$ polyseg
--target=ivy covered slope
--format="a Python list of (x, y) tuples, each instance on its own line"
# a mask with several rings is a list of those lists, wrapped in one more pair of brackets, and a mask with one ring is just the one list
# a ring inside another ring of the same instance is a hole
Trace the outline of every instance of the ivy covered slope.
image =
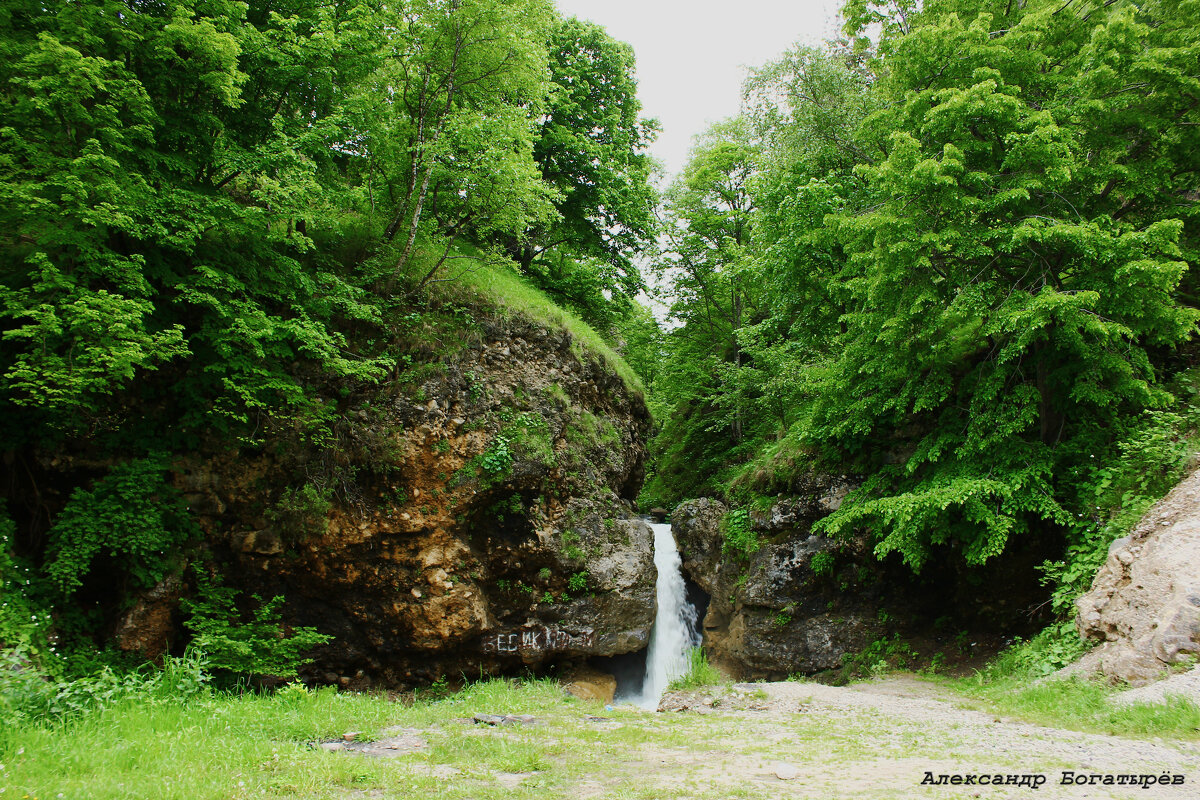
[(833, 537), (867, 533), (878, 556), (898, 558), (916, 570), (942, 558), (977, 566), (1029, 540), (1068, 541), (1071, 562), (1055, 573), (1079, 588), (1075, 557), (1104, 548), (1109, 513), (1164, 492), (1179, 465), (1180, 442), (1191, 428), (1193, 383), (1200, 150), (1200, 6), (1193, 2), (849, 2), (843, 10), (848, 38), (821, 49), (796, 48), (750, 75), (743, 115), (709, 130), (668, 198), (668, 248), (659, 266), (675, 287), (677, 327), (665, 337), (666, 366), (652, 385), (664, 419), (646, 499), (660, 504), (709, 493), (744, 507), (797, 491), (810, 473), (857, 474), (857, 487), (816, 528)]
[[(0, 360), (0, 444), (5, 608), (0, 643), (34, 652), (113, 642), (149, 656), (196, 638), (233, 671), (285, 675), (298, 654), (248, 663), (247, 644), (271, 642), (285, 622), (307, 645), (333, 634), (320, 675), (377, 677), (395, 683), (438, 676), (440, 654), (489, 669), (581, 652), (632, 649), (650, 622), (630, 612), (647, 566), (631, 554), (646, 533), (629, 519), (628, 500), (638, 487), (648, 417), (639, 380), (609, 344), (648, 324), (631, 299), (642, 283), (632, 258), (652, 235), (647, 145), (656, 130), (637, 104), (631, 50), (592, 24), (561, 18), (547, 0), (376, 3), (365, 0), (50, 4), (17, 0), (0, 11)], [(483, 635), (527, 624), (567, 631), (538, 652), (483, 651)], [(582, 631), (585, 610), (611, 623), (612, 641)]]

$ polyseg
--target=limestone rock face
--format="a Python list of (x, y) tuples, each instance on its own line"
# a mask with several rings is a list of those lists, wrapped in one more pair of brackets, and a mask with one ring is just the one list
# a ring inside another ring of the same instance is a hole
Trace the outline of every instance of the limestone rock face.
[(613, 703), (617, 686), (616, 678), (611, 674), (586, 666), (580, 666), (575, 669), (565, 679), (565, 691), (572, 696), (582, 700), (599, 702), (607, 704)]
[(681, 503), (674, 511), (671, 517), (672, 531), (678, 546), (684, 572), (706, 592), (711, 595), (716, 591), (718, 576), (723, 562), (721, 549), (723, 540), (721, 526), (728, 509), (721, 501), (709, 498), (699, 498)]
[(156, 660), (166, 653), (170, 645), (174, 631), (172, 623), (173, 612), (182, 592), (183, 586), (179, 574), (170, 574), (149, 590), (140, 594), (131, 608), (122, 615), (113, 633), (113, 638), (120, 649), (137, 653), (150, 660)]
[(175, 482), (206, 531), (207, 560), (242, 595), (285, 596), (284, 623), (315, 628), (334, 637), (301, 676), (357, 688), (380, 686), (402, 688), (447, 676), (491, 674), (644, 649), (654, 615), (655, 572), (651, 531), (630, 503), (640, 486), (650, 419), (643, 398), (566, 333), (516, 318), (477, 318), (464, 330), (422, 332), (407, 348), (422, 347), (423, 336), (441, 336), (425, 364), (408, 365), (389, 385), (357, 388), (350, 400), (330, 401), (337, 410), (320, 448), (286, 439), (286, 430), (260, 448), (178, 463)]
[(707, 498), (685, 502), (675, 509), (672, 522), (686, 574), (711, 597), (702, 625), (704, 642), (714, 663), (726, 671), (743, 678), (776, 679), (797, 673), (809, 674), (840, 666), (844, 654), (860, 651), (883, 631), (876, 614), (881, 586), (870, 572), (861, 577), (854, 564), (866, 555), (859, 544), (839, 545), (811, 533), (811, 522), (828, 512), (828, 487), (845, 481), (829, 479), (812, 496), (782, 499), (766, 512), (752, 517), (752, 524), (766, 542), (746, 560), (722, 552), (722, 522), (727, 509), (721, 502)]
[(1167, 667), (1187, 661), (1187, 656), (1200, 653), (1200, 470), (1192, 473), (1147, 513), (1130, 535), (1112, 543), (1105, 565), (1098, 571), (1090, 591), (1076, 601), (1078, 630), (1086, 638), (1101, 641), (1102, 645), (1087, 656), (1079, 669), (1099, 671), (1113, 679), (1140, 686), (1162, 677)]

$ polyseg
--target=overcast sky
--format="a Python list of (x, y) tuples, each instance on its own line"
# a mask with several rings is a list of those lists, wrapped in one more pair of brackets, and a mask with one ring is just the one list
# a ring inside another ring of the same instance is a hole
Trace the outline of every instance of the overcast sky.
[(556, 0), (563, 13), (598, 22), (615, 38), (632, 44), (637, 56), (639, 91), (645, 115), (658, 118), (664, 129), (651, 151), (672, 173), (682, 169), (692, 138), (710, 123), (737, 113), (744, 67), (760, 65), (781, 53), (797, 40), (816, 45), (834, 33), (839, 0), (720, 0)]

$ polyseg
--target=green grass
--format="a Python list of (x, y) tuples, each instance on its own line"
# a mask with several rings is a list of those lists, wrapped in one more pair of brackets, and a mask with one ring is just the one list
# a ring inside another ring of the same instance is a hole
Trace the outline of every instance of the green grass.
[(543, 325), (566, 330), (583, 349), (600, 357), (622, 380), (631, 393), (645, 395), (645, 386), (641, 379), (617, 352), (611, 348), (595, 330), (576, 315), (558, 306), (544, 293), (527, 282), (505, 263), (490, 261), (471, 248), (463, 247), (453, 266), (446, 268), (447, 274), (455, 276), (456, 280), (438, 285), (442, 291), (453, 294), (465, 286), (474, 289), (491, 305), (509, 313), (524, 316)]
[[(607, 798), (779, 797), (768, 768), (754, 764), (786, 760), (808, 768), (825, 788), (836, 787), (843, 773), (890, 759), (937, 756), (966, 766), (984, 757), (999, 766), (1009, 764), (1005, 757), (959, 741), (953, 729), (942, 730), (860, 709), (823, 709), (818, 705), (776, 718), (736, 709), (716, 714), (653, 714), (634, 709), (610, 709), (566, 697), (555, 681), (491, 679), (472, 684), (453, 694), (407, 704), (379, 695), (285, 689), (273, 695), (202, 692), (185, 701), (157, 695), (135, 697), (52, 724), (24, 724), (0, 728), (0, 798), (160, 798), (190, 800), (295, 798), (299, 800), (364, 797), (520, 800), (591, 795)], [(1115, 726), (1119, 734), (1180, 735), (1164, 719), (1195, 721), (1195, 706), (1169, 703), (1167, 710), (1109, 708), (1101, 687), (1059, 684), (1034, 687), (1006, 702), (1015, 715), (1062, 725), (1065, 718)], [(378, 740), (393, 725), (418, 732), (429, 748), (388, 759), (325, 751), (314, 745), (354, 729), (362, 740)], [(535, 715), (536, 725), (492, 727), (461, 721), (479, 712)], [(917, 767), (877, 790), (857, 791), (856, 797), (892, 799), (922, 776)], [(964, 703), (984, 705), (981, 687), (962, 680)], [(1058, 764), (1013, 756), (1024, 769), (1047, 769)], [(703, 673), (708, 662), (700, 655), (692, 663)]]
[[(589, 712), (551, 681), (488, 680), (442, 700), (405, 706), (380, 695), (340, 693), (332, 689), (275, 695), (208, 693), (181, 702), (149, 702), (135, 698), (59, 723), (10, 726), (0, 732), (0, 796), (106, 798), (150, 797), (185, 800), (210, 798), (343, 797), (348, 790), (386, 787), (400, 796), (492, 796), (471, 782), (459, 795), (437, 788), (433, 765), (454, 763), (470, 772), (532, 772), (549, 768), (557, 750), (538, 729), (499, 737), (491, 730), (451, 721), (478, 713), (528, 713), (549, 719)], [(345, 731), (362, 731), (364, 740), (376, 739), (390, 725), (427, 729), (430, 751), (386, 760), (324, 751), (314, 746), (318, 741), (339, 739)]]
[(1200, 740), (1200, 705), (1182, 698), (1170, 697), (1163, 703), (1141, 703), (1119, 704), (1111, 701), (1118, 689), (1097, 681), (1079, 679), (1032, 681), (1019, 675), (990, 680), (977, 676), (946, 681), (946, 685), (971, 701), (995, 713), (1040, 724), (1088, 732), (1142, 738), (1156, 737)]
[(938, 680), (975, 704), (996, 713), (1037, 723), (1082, 731), (1136, 737), (1163, 737), (1200, 740), (1200, 706), (1187, 700), (1171, 699), (1164, 703), (1115, 704), (1112, 697), (1121, 689), (1097, 680), (1051, 678), (1052, 673), (1075, 660), (1087, 650), (1069, 622), (1048, 627), (1030, 640), (1016, 643), (1000, 653), (983, 669), (968, 677)]
[(713, 666), (709, 662), (701, 647), (692, 647), (688, 653), (688, 671), (669, 683), (669, 690), (686, 690), (719, 684), (725, 681), (724, 676)]

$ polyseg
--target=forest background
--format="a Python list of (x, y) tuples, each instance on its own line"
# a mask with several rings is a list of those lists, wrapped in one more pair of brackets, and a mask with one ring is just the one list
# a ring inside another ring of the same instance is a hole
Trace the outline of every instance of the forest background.
[[(935, 558), (979, 566), (1030, 537), (1051, 542), (1060, 555), (1043, 566), (1057, 618), (1064, 619), (1114, 538), (1173, 482), (1187, 462), (1194, 425), (1198, 137), (1200, 2), (847, 2), (844, 38), (819, 48), (794, 48), (749, 75), (743, 112), (702, 134), (684, 171), (658, 199), (646, 148), (657, 127), (638, 107), (632, 51), (592, 24), (562, 17), (545, 0), (414, 0), (399, 6), (363, 0), (196, 0), (49, 5), (17, 0), (0, 8), (0, 449), (5, 455), (0, 640), (64, 675), (77, 671), (58, 649), (96, 646), (96, 625), (72, 599), (116, 575), (127, 589), (152, 587), (198, 539), (169, 477), (174, 453), (332, 440), (349, 386), (394, 379), (417, 364), (394, 343), (427, 315), (446, 312), (446, 288), (478, 290), (480, 274), (514, 275), (587, 323), (640, 374), (658, 424), (643, 507), (711, 494), (732, 503), (726, 546), (752, 550), (758, 541), (739, 520), (822, 471), (856, 476), (861, 485), (818, 528), (829, 536), (868, 535), (878, 556), (921, 570)], [(58, 507), (39, 502), (28, 465), (59, 450), (87, 453), (94, 464)], [(237, 651), (236, 618), (215, 588), (193, 628)], [(337, 483), (294, 485), (293, 507), (319, 509)], [(637, 299), (651, 275), (670, 311), (664, 326)]]

